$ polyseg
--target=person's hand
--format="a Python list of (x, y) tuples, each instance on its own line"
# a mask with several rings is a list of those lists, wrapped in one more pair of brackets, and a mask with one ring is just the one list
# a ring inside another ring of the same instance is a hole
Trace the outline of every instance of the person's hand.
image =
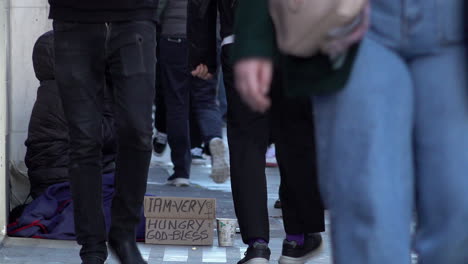
[(370, 22), (370, 4), (368, 4), (363, 11), (362, 16), (362, 21), (353, 31), (348, 34), (344, 36), (339, 37), (332, 40), (327, 43), (321, 48), (322, 52), (328, 55), (332, 58), (336, 57), (344, 53), (349, 47), (363, 39), (368, 30)]
[(203, 64), (201, 64), (197, 66), (196, 69), (191, 72), (192, 76), (197, 77), (204, 80), (208, 80), (213, 79), (213, 74), (210, 73), (207, 66)]
[(242, 60), (235, 64), (234, 69), (236, 87), (242, 98), (254, 111), (262, 112), (262, 113), (268, 110), (271, 104), (269, 96), (270, 87), (273, 73), (273, 64), (270, 59), (258, 58), (251, 58)]

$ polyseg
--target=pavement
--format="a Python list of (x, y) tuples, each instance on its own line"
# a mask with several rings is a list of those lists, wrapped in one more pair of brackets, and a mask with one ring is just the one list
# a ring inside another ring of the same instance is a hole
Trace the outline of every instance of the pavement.
[[(193, 165), (191, 176), (192, 185), (188, 187), (173, 187), (165, 185), (166, 180), (172, 172), (172, 168), (169, 157), (169, 151), (162, 157), (153, 157), (150, 170), (147, 193), (163, 196), (217, 198), (217, 218), (235, 218), (230, 183), (220, 184), (214, 183), (208, 176), (211, 168), (208, 161), (205, 165)], [(0, 264), (65, 264), (80, 263), (79, 256), (79, 246), (73, 241), (66, 241), (20, 238), (8, 238), (4, 240), (3, 246), (0, 250)], [(236, 264), (244, 254), (246, 247), (242, 242), (238, 233), (234, 247), (218, 247), (216, 237), (213, 246), (198, 247), (190, 246), (163, 246), (138, 243), (143, 255), (149, 264), (216, 263), (225, 263)], [(266, 171), (268, 183), (268, 205), (270, 213), (270, 220), (271, 238), (270, 247), (272, 251), (271, 263), (276, 263), (281, 253), (282, 241), (285, 235), (282, 224), (281, 211), (272, 207), (278, 197), (279, 177), (278, 169), (268, 167)], [(322, 251), (307, 264), (325, 264), (332, 263), (330, 255), (329, 235), (327, 231), (323, 236), (325, 242)], [(118, 264), (112, 254), (106, 263), (110, 264)]]

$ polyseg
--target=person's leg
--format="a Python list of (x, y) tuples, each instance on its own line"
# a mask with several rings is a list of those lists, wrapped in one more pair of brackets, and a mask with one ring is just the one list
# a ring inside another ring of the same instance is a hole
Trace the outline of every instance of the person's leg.
[(270, 238), (269, 233), (269, 225), (267, 205), (267, 191), (265, 171), (265, 154), (269, 139), (264, 135), (269, 135), (269, 120), (268, 115), (261, 114), (251, 111), (249, 107), (244, 103), (235, 89), (234, 85), (233, 70), (229, 58), (230, 46), (223, 47), (222, 60), (227, 99), (228, 101), (228, 114), (227, 125), (230, 156), (231, 172), (231, 182), (234, 205), (240, 228), (243, 242), (247, 244), (256, 239), (262, 239), (268, 242)]
[(433, 264), (444, 263), (457, 264), (468, 263), (468, 233), (465, 228), (468, 221), (468, 197), (466, 193), (468, 182), (468, 97), (467, 66), (464, 47), (456, 45), (440, 49), (439, 54), (418, 58), (411, 64), (416, 90), (415, 160), (416, 172), (418, 224), (415, 247), (419, 255), (419, 264)]
[(190, 147), (190, 132), (189, 121), (190, 99), (189, 95), (190, 87), (190, 77), (186, 63), (187, 59), (187, 53), (185, 40), (162, 37), (160, 43), (161, 53), (160, 57), (162, 77), (162, 84), (165, 90), (164, 91), (167, 115), (167, 129), (169, 145), (171, 149), (171, 157), (174, 164), (174, 174), (168, 181), (181, 178), (188, 179), (190, 175), (191, 158)]
[(311, 111), (311, 100), (306, 97), (289, 98), (284, 95), (287, 87), (283, 87), (280, 73), (276, 73), (272, 88), (272, 117), (273, 137), (276, 143), (277, 157), (281, 176), (280, 197), (282, 207), (284, 227), (287, 235), (283, 245), (282, 255), (278, 263), (304, 263), (318, 252), (322, 243), (322, 239), (319, 233), (325, 231), (324, 210), (319, 191), (315, 149), (315, 136), (313, 118)]
[(74, 216), (77, 241), (82, 247), (80, 254), (83, 260), (92, 257), (100, 258), (104, 261), (107, 257), (106, 238), (106, 231), (103, 212), (102, 197), (101, 159), (102, 139), (101, 127), (103, 106), (102, 95), (105, 84), (105, 42), (107, 31), (104, 24), (89, 24), (69, 23), (54, 21), (55, 65), (55, 75), (59, 89), (70, 134), (70, 154), (69, 174), (74, 205)]
[(190, 91), (191, 95), (191, 106), (197, 122), (203, 141), (208, 148), (212, 163), (212, 169), (210, 177), (217, 183), (224, 183), (230, 176), (228, 163), (227, 161), (225, 144), (222, 139), (222, 121), (216, 97), (217, 82), (216, 78), (208, 81), (197, 78), (192, 78)]
[(274, 137), (276, 141), (276, 152), (281, 176), (280, 197), (282, 204), (284, 224), (286, 233), (291, 234), (319, 233), (325, 231), (324, 216), (324, 210), (319, 191), (315, 149), (315, 136), (312, 112), (310, 99), (305, 97), (287, 98), (283, 95), (284, 91), (281, 85), (281, 80), (276, 80), (273, 89), (273, 108), (272, 112)]
[(194, 116), (198, 122), (197, 124), (200, 130), (203, 142), (207, 143), (214, 138), (222, 138), (222, 123), (219, 108), (216, 102), (217, 78), (210, 80), (203, 80), (192, 76), (190, 89), (191, 99), (191, 106)]
[(227, 107), (226, 91), (224, 83), (224, 76), (222, 70), (220, 70), (218, 76), (218, 88), (217, 97), (219, 105), (221, 117), (223, 121), (226, 121)]
[[(190, 131), (191, 145), (191, 149), (196, 148), (201, 148), (203, 144), (203, 139), (201, 133), (200, 128), (198, 124), (197, 117), (194, 111), (190, 111), (189, 124), (190, 122)], [(194, 102), (190, 102), (191, 105)]]
[(160, 49), (160, 41), (161, 37), (157, 36), (156, 59), (156, 65), (155, 96), (155, 107), (156, 105), (155, 120), (154, 118), (155, 123), (154, 125), (157, 131), (161, 133), (167, 134), (166, 121), (166, 106), (164, 100), (164, 90), (162, 85), (161, 70), (161, 63), (160, 59), (161, 54)]
[(145, 193), (152, 148), (151, 144), (152, 134), (152, 109), (155, 92), (154, 88), (155, 78), (155, 24), (150, 21), (138, 21), (136, 22), (127, 22), (113, 23), (109, 25), (110, 32), (109, 41), (109, 68), (113, 80), (115, 100), (115, 119), (118, 138), (118, 152), (116, 160), (115, 191), (112, 204), (111, 215), (112, 222), (109, 234), (109, 243), (116, 253), (122, 263), (145, 263), (141, 257), (135, 243), (136, 235), (136, 228), (139, 222)]
[(223, 183), (228, 180), (230, 174), (226, 154), (226, 148), (222, 138), (222, 131), (223, 123), (221, 114), (217, 100), (217, 92), (218, 80), (216, 74), (214, 79), (208, 80), (203, 80), (199, 78), (192, 77), (190, 90), (191, 98), (191, 108), (195, 116), (203, 141), (208, 149), (208, 151), (211, 156), (212, 169), (210, 177), (217, 183)]
[(321, 193), (330, 215), (333, 247), (333, 258), (336, 264), (409, 264), (411, 247), (410, 227), (412, 218), (413, 192), (412, 128), (413, 120), (413, 88), (409, 71), (403, 60), (395, 53), (367, 37), (363, 42), (356, 60), (351, 78), (344, 90), (332, 95), (316, 97), (314, 103), (318, 164)]
[[(158, 83), (156, 87), (155, 106), (156, 104), (155, 121), (155, 127), (157, 131), (157, 132), (167, 134), (167, 128), (166, 107), (163, 93), (163, 89), (160, 84), (161, 80), (156, 82), (158, 82)], [(157, 75), (160, 79), (161, 74), (159, 72)]]
[(156, 65), (155, 98), (155, 103), (154, 126), (156, 130), (155, 136), (153, 140), (153, 149), (157, 155), (162, 155), (165, 150), (167, 146), (167, 118), (166, 107), (164, 99), (164, 89), (162, 85), (161, 71), (160, 52), (160, 45), (159, 45), (161, 37), (157, 35), (156, 60), (157, 60)]
[(305, 261), (314, 255), (323, 242), (319, 233), (325, 231), (324, 210), (318, 186), (315, 149), (315, 137), (313, 119), (311, 111), (311, 101), (305, 97), (289, 98), (285, 97), (281, 80), (278, 76), (273, 83), (272, 99), (273, 133), (276, 141), (277, 155), (281, 178), (280, 195), (282, 206), (284, 225), (287, 236), (283, 246), (283, 253), (279, 263), (288, 263), (295, 260)]

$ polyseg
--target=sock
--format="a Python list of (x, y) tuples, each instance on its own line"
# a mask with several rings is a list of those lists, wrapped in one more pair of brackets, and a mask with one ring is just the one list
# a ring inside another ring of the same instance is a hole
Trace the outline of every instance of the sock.
[(295, 241), (299, 246), (302, 246), (304, 243), (304, 234), (298, 234), (294, 235), (288, 234), (287, 233), (286, 240), (293, 242), (291, 241)]
[(167, 134), (159, 132), (157, 132), (156, 137), (156, 141), (161, 144), (166, 144), (167, 142)]
[(250, 245), (248, 246), (253, 246), (253, 244), (257, 242), (260, 243), (268, 244), (269, 243), (264, 240), (265, 239), (258, 238), (254, 239), (251, 239), (248, 244)]

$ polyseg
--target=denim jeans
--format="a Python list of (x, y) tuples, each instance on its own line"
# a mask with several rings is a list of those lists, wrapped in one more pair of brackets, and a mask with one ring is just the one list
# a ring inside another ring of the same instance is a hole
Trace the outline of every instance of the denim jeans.
[(191, 162), (191, 152), (190, 127), (196, 128), (197, 126), (190, 125), (190, 115), (193, 114), (193, 119), (197, 124), (203, 141), (207, 146), (212, 138), (222, 138), (222, 123), (219, 108), (216, 101), (217, 89), (217, 78), (207, 81), (191, 76), (189, 68), (188, 57), (188, 41), (184, 38), (162, 36), (160, 43), (160, 59), (162, 82), (167, 114), (167, 124), (168, 142), (171, 149), (171, 157), (174, 164), (174, 173), (173, 178), (189, 178)]
[(105, 86), (105, 72), (109, 71), (114, 97), (115, 122), (118, 139), (118, 152), (116, 161), (115, 192), (112, 207), (112, 220), (110, 236), (126, 237), (135, 235), (135, 228), (138, 223), (145, 191), (151, 154), (152, 122), (152, 108), (154, 95), (155, 71), (155, 24), (150, 21), (126, 22), (103, 24), (85, 24), (54, 21), (56, 77), (59, 88), (70, 133), (70, 155), (69, 174), (74, 205), (74, 215), (77, 240), (82, 247), (81, 256), (93, 255), (104, 258), (108, 255), (105, 242), (107, 237), (102, 208), (102, 166), (101, 162), (102, 132), (103, 90)]
[[(456, 9), (462, 5), (462, 0), (374, 0), (372, 4), (372, 28), (363, 43), (347, 87), (338, 94), (314, 97), (321, 188), (326, 207), (330, 209), (334, 261), (338, 264), (411, 264), (410, 252), (413, 248), (419, 255), (419, 264), (468, 264), (468, 192), (468, 89), (466, 60), (461, 27), (462, 20)], [(414, 211), (417, 216), (417, 223), (413, 237), (411, 228)]]

